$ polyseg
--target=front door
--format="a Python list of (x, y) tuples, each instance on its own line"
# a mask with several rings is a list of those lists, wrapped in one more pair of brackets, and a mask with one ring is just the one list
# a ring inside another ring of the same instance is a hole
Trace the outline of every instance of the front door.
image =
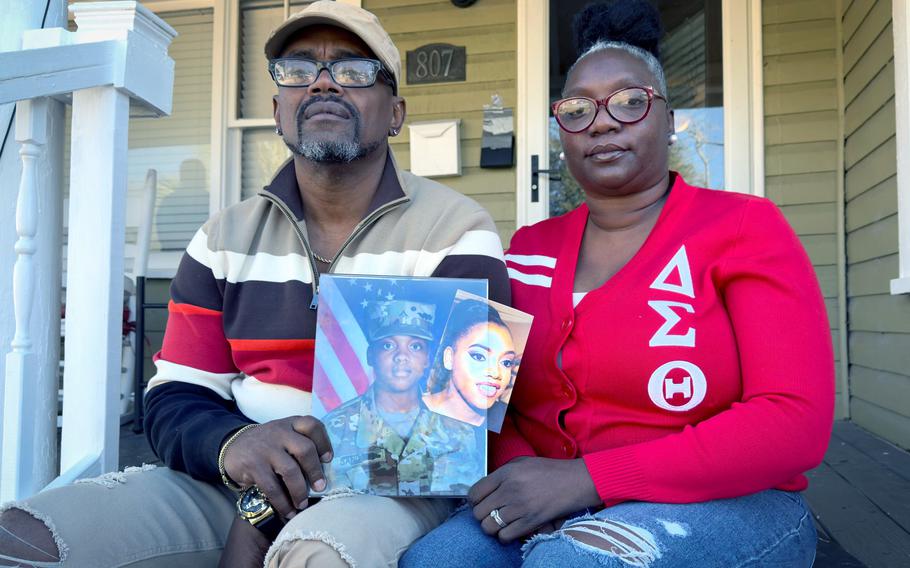
[[(676, 130), (679, 140), (671, 149), (670, 168), (680, 173), (691, 184), (718, 189), (730, 188), (749, 193), (762, 193), (753, 183), (754, 167), (761, 169), (760, 156), (754, 156), (754, 112), (742, 113), (761, 101), (754, 96), (756, 84), (760, 92), (760, 58), (757, 81), (741, 69), (755, 61), (754, 45), (748, 39), (757, 17), (749, 5), (759, 1), (702, 0), (683, 2), (671, 0), (652, 0), (659, 9), (665, 31), (661, 46), (661, 59), (667, 78), (669, 103), (675, 111)], [(519, 225), (566, 213), (580, 204), (584, 196), (562, 161), (558, 127), (549, 110), (551, 102), (561, 98), (567, 72), (577, 57), (571, 27), (573, 18), (590, 0), (532, 0), (519, 7), (519, 76), (518, 213)], [(531, 31), (545, 28), (547, 41), (533, 41)], [(737, 152), (750, 158), (743, 163), (734, 159)], [(747, 125), (737, 131), (732, 128), (745, 119)], [(741, 63), (730, 73), (731, 58)], [(738, 107), (736, 113), (724, 112), (730, 106)]]

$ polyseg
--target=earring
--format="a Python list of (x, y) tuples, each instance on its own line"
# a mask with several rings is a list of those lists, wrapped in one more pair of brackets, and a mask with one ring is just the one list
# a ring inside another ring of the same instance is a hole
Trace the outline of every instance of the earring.
[(284, 135), (283, 134), (283, 132), (280, 126), (276, 126), (275, 131), (276, 134), (280, 136)]
[(563, 151), (562, 150), (559, 154), (558, 159), (561, 161), (565, 161), (565, 152)]
[(674, 133), (668, 136), (668, 145), (672, 145), (675, 144), (678, 140), (678, 135)]
[(399, 130), (397, 129), (391, 128), (389, 131), (389, 135), (393, 137), (397, 136), (399, 134)]

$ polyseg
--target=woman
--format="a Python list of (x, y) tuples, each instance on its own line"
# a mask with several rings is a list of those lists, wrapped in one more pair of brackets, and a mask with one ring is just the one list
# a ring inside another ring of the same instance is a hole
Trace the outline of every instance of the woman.
[(495, 409), (505, 405), (500, 401), (510, 386), (516, 361), (516, 352), (511, 332), (495, 308), (483, 302), (472, 300), (462, 300), (453, 307), (441, 344), (441, 354), (429, 378), (427, 391), (422, 400), (431, 411), (477, 426), (497, 423), (494, 419)]
[(799, 492), (808, 485), (804, 472), (822, 461), (833, 416), (833, 354), (824, 307), (812, 267), (792, 230), (772, 203), (760, 198), (692, 187), (668, 168), (668, 146), (675, 141), (665, 82), (656, 49), (660, 33), (659, 16), (646, 0), (623, 0), (589, 7), (575, 19), (580, 56), (568, 75), (563, 98), (554, 105), (569, 170), (585, 192), (585, 204), (571, 213), (516, 232), (508, 256), (515, 307), (534, 314), (535, 321), (503, 432), (492, 439), (492, 467), (500, 467), (471, 488), (470, 505), (413, 546), (400, 566), (683, 566), (811, 566), (817, 538), (810, 513)]

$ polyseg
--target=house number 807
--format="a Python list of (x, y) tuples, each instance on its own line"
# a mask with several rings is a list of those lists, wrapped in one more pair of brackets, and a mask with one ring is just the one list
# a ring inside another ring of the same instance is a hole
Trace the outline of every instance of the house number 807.
[(421, 51), (417, 53), (417, 65), (415, 70), (415, 74), (418, 79), (436, 79), (443, 78), (448, 76), (454, 51), (452, 48), (434, 48), (428, 51)]
[(407, 80), (410, 85), (419, 84), (462, 81), (466, 81), (466, 47), (442, 43), (424, 45), (407, 52)]

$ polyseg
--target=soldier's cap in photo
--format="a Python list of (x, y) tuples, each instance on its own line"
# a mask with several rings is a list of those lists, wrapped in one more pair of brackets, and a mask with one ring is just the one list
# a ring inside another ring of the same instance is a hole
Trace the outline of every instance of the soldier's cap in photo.
[(372, 302), (368, 307), (368, 338), (370, 342), (396, 335), (402, 335), (420, 338), (427, 340), (433, 340), (432, 328), (435, 317), (436, 305), (403, 300)]

